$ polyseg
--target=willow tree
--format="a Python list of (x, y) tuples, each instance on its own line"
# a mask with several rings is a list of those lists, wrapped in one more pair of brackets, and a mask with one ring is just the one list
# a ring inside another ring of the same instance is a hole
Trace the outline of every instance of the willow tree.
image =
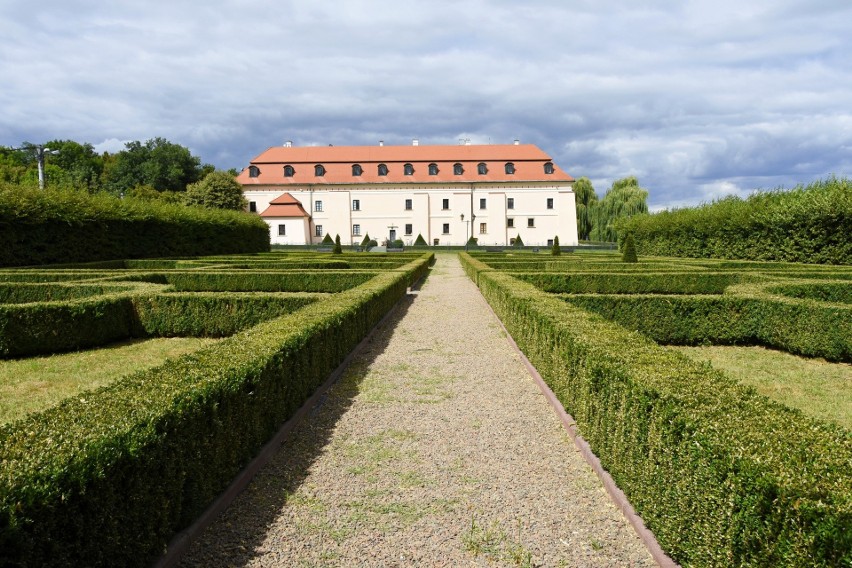
[(591, 182), (587, 177), (581, 177), (574, 183), (573, 188), (576, 199), (576, 209), (578, 238), (581, 240), (589, 240), (593, 225), (592, 220), (592, 212), (593, 206), (597, 203), (598, 198)]
[(615, 226), (616, 220), (648, 212), (647, 200), (648, 191), (640, 187), (637, 179), (634, 175), (615, 181), (604, 197), (592, 207), (591, 215), (593, 224), (590, 236), (592, 240), (611, 242), (616, 242), (618, 237)]

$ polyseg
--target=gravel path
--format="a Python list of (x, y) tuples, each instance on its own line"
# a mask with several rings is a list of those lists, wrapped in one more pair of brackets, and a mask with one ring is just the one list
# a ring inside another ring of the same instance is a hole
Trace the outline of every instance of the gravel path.
[(442, 253), (422, 289), (408, 298), (326, 396), (234, 503), (193, 543), (180, 566), (577, 566), (655, 566), (650, 554), (610, 500), (589, 466), (584, 462), (520, 360), (478, 290), (464, 274), (456, 256)]

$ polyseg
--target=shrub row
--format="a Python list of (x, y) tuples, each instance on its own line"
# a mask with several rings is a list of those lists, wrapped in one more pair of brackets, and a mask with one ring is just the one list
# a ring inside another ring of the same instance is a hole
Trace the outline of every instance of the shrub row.
[(825, 283), (792, 284), (770, 287), (767, 291), (771, 293), (775, 293), (790, 297), (808, 299), (847, 304), (852, 304), (852, 283), (827, 282)]
[(37, 190), (0, 184), (0, 266), (16, 266), (148, 257), (160, 257), (262, 251), (269, 250), (268, 226), (258, 216), (242, 213), (120, 199), (103, 194), (91, 195), (81, 192), (54, 190)]
[(160, 275), (177, 291), (227, 291), (250, 292), (260, 291), (265, 292), (314, 292), (337, 293), (360, 285), (374, 277), (378, 272), (350, 271), (285, 271), (271, 272), (253, 271), (248, 273), (234, 272), (170, 272)]
[(131, 290), (132, 286), (110, 285), (98, 285), (74, 283), (70, 284), (38, 283), (16, 283), (14, 284), (0, 284), (0, 304), (15, 304), (67, 300)]
[(792, 190), (755, 193), (744, 201), (733, 196), (702, 206), (633, 217), (619, 222), (618, 234), (633, 234), (639, 255), (765, 260), (833, 264), (852, 264), (852, 182), (847, 179), (830, 178), (804, 187), (800, 186)]
[(666, 551), (683, 566), (805, 566), (834, 567), (852, 564), (852, 469), (852, 433), (838, 426), (821, 422), (766, 399), (706, 365), (699, 364), (638, 334), (547, 294), (510, 276), (477, 266), (462, 254), (463, 262), (510, 333), (578, 424), (579, 430)]
[(378, 274), (366, 283), (305, 307), (297, 312), (258, 325), (193, 354), (171, 360), (156, 369), (140, 373), (0, 429), (0, 565), (49, 566), (147, 566), (174, 534), (189, 524), (228, 484), (232, 478), (402, 296), (410, 280), (429, 262), (424, 258), (399, 271)]
[(722, 294), (728, 286), (741, 282), (746, 278), (738, 273), (700, 272), (658, 273), (649, 272), (643, 273), (610, 273), (606, 272), (584, 273), (563, 273), (538, 272), (534, 273), (512, 273), (516, 278), (530, 283), (547, 293), (567, 293), (571, 294), (584, 293), (607, 294)]

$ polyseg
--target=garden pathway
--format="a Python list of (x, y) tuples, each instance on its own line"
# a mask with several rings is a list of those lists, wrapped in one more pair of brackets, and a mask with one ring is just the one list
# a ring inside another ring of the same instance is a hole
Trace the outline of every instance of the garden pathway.
[(579, 454), (474, 284), (465, 275), (455, 254), (441, 254), (422, 289), (408, 296), (318, 405), (236, 500), (190, 547), (180, 566), (618, 566), (654, 566), (651, 555), (609, 498), (597, 477)]

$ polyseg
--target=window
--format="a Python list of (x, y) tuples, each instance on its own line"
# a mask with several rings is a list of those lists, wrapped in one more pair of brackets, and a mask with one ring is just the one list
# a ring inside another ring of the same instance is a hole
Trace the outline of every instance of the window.
[(249, 212), (256, 212), (257, 210), (257, 206), (255, 201), (250, 201), (249, 204)]
[(325, 175), (325, 169), (323, 165), (319, 164), (315, 166), (315, 175), (316, 177), (320, 177)]
[(480, 223), (479, 233), (482, 234), (487, 234), (487, 223)]
[(515, 173), (515, 167), (513, 163), (510, 162), (505, 164), (505, 173), (510, 175)]
[(405, 163), (407, 164), (404, 164), (404, 175), (408, 176), (413, 175), (414, 171), (413, 165), (409, 163)]
[(323, 210), (323, 203), (321, 200), (317, 200), (315, 203), (315, 212), (322, 212)]
[(507, 227), (510, 228), (514, 228), (514, 219), (512, 218), (507, 218)]
[(278, 236), (286, 236), (286, 225), (282, 224), (278, 224)]
[(295, 172), (294, 168), (290, 165), (286, 165), (283, 170), (285, 178), (286, 177), (293, 177)]
[(321, 225), (316, 225), (315, 228), (315, 236), (318, 237), (322, 237), (323, 235), (323, 226)]
[(388, 168), (386, 164), (379, 164), (378, 167), (378, 175), (381, 176), (387, 176), (388, 174)]
[(478, 171), (478, 174), (483, 175), (487, 174), (487, 165), (484, 163), (479, 163), (477, 167)]
[(554, 167), (553, 163), (549, 162), (548, 162), (544, 164), (544, 173), (547, 174), (553, 174), (554, 172)]
[(443, 200), (442, 198), (442, 210), (449, 210), (449, 200), (448, 198), (444, 198)]
[(530, 228), (534, 228), (535, 226), (534, 222), (534, 218), (527, 218), (527, 227)]
[(547, 242), (547, 246), (552, 247), (554, 244), (554, 240), (552, 239), (548, 239)]
[(486, 209), (486, 198), (480, 198), (479, 203), (479, 208), (482, 209)]
[(249, 169), (249, 177), (254, 178), (259, 176), (260, 172), (259, 168), (255, 166), (250, 166)]
[(355, 211), (360, 211), (360, 200), (358, 199), (353, 199), (352, 202), (352, 210)]
[(411, 224), (406, 224), (405, 227), (405, 235), (412, 235), (413, 231), (413, 225)]
[(461, 163), (455, 163), (453, 167), (454, 173), (456, 175), (461, 175), (465, 172)]
[(442, 233), (445, 234), (449, 234), (450, 228), (449, 230), (450, 225), (449, 223), (445, 223), (443, 224)]
[(437, 175), (438, 173), (438, 168), (437, 164), (433, 163), (430, 163), (428, 167), (429, 175)]
[(405, 210), (412, 210), (413, 206), (412, 199), (405, 199)]
[(547, 210), (548, 209), (553, 209), (554, 207), (554, 199), (552, 198), (547, 198), (546, 203)]
[(514, 198), (507, 198), (507, 209), (511, 209), (510, 210), (514, 209)]
[(352, 235), (355, 236), (360, 236), (361, 234), (361, 229), (360, 224), (353, 224), (352, 229)]
[(358, 164), (354, 164), (353, 166), (352, 164), (352, 175), (358, 177), (356, 176), (361, 176), (363, 172), (363, 168)]

